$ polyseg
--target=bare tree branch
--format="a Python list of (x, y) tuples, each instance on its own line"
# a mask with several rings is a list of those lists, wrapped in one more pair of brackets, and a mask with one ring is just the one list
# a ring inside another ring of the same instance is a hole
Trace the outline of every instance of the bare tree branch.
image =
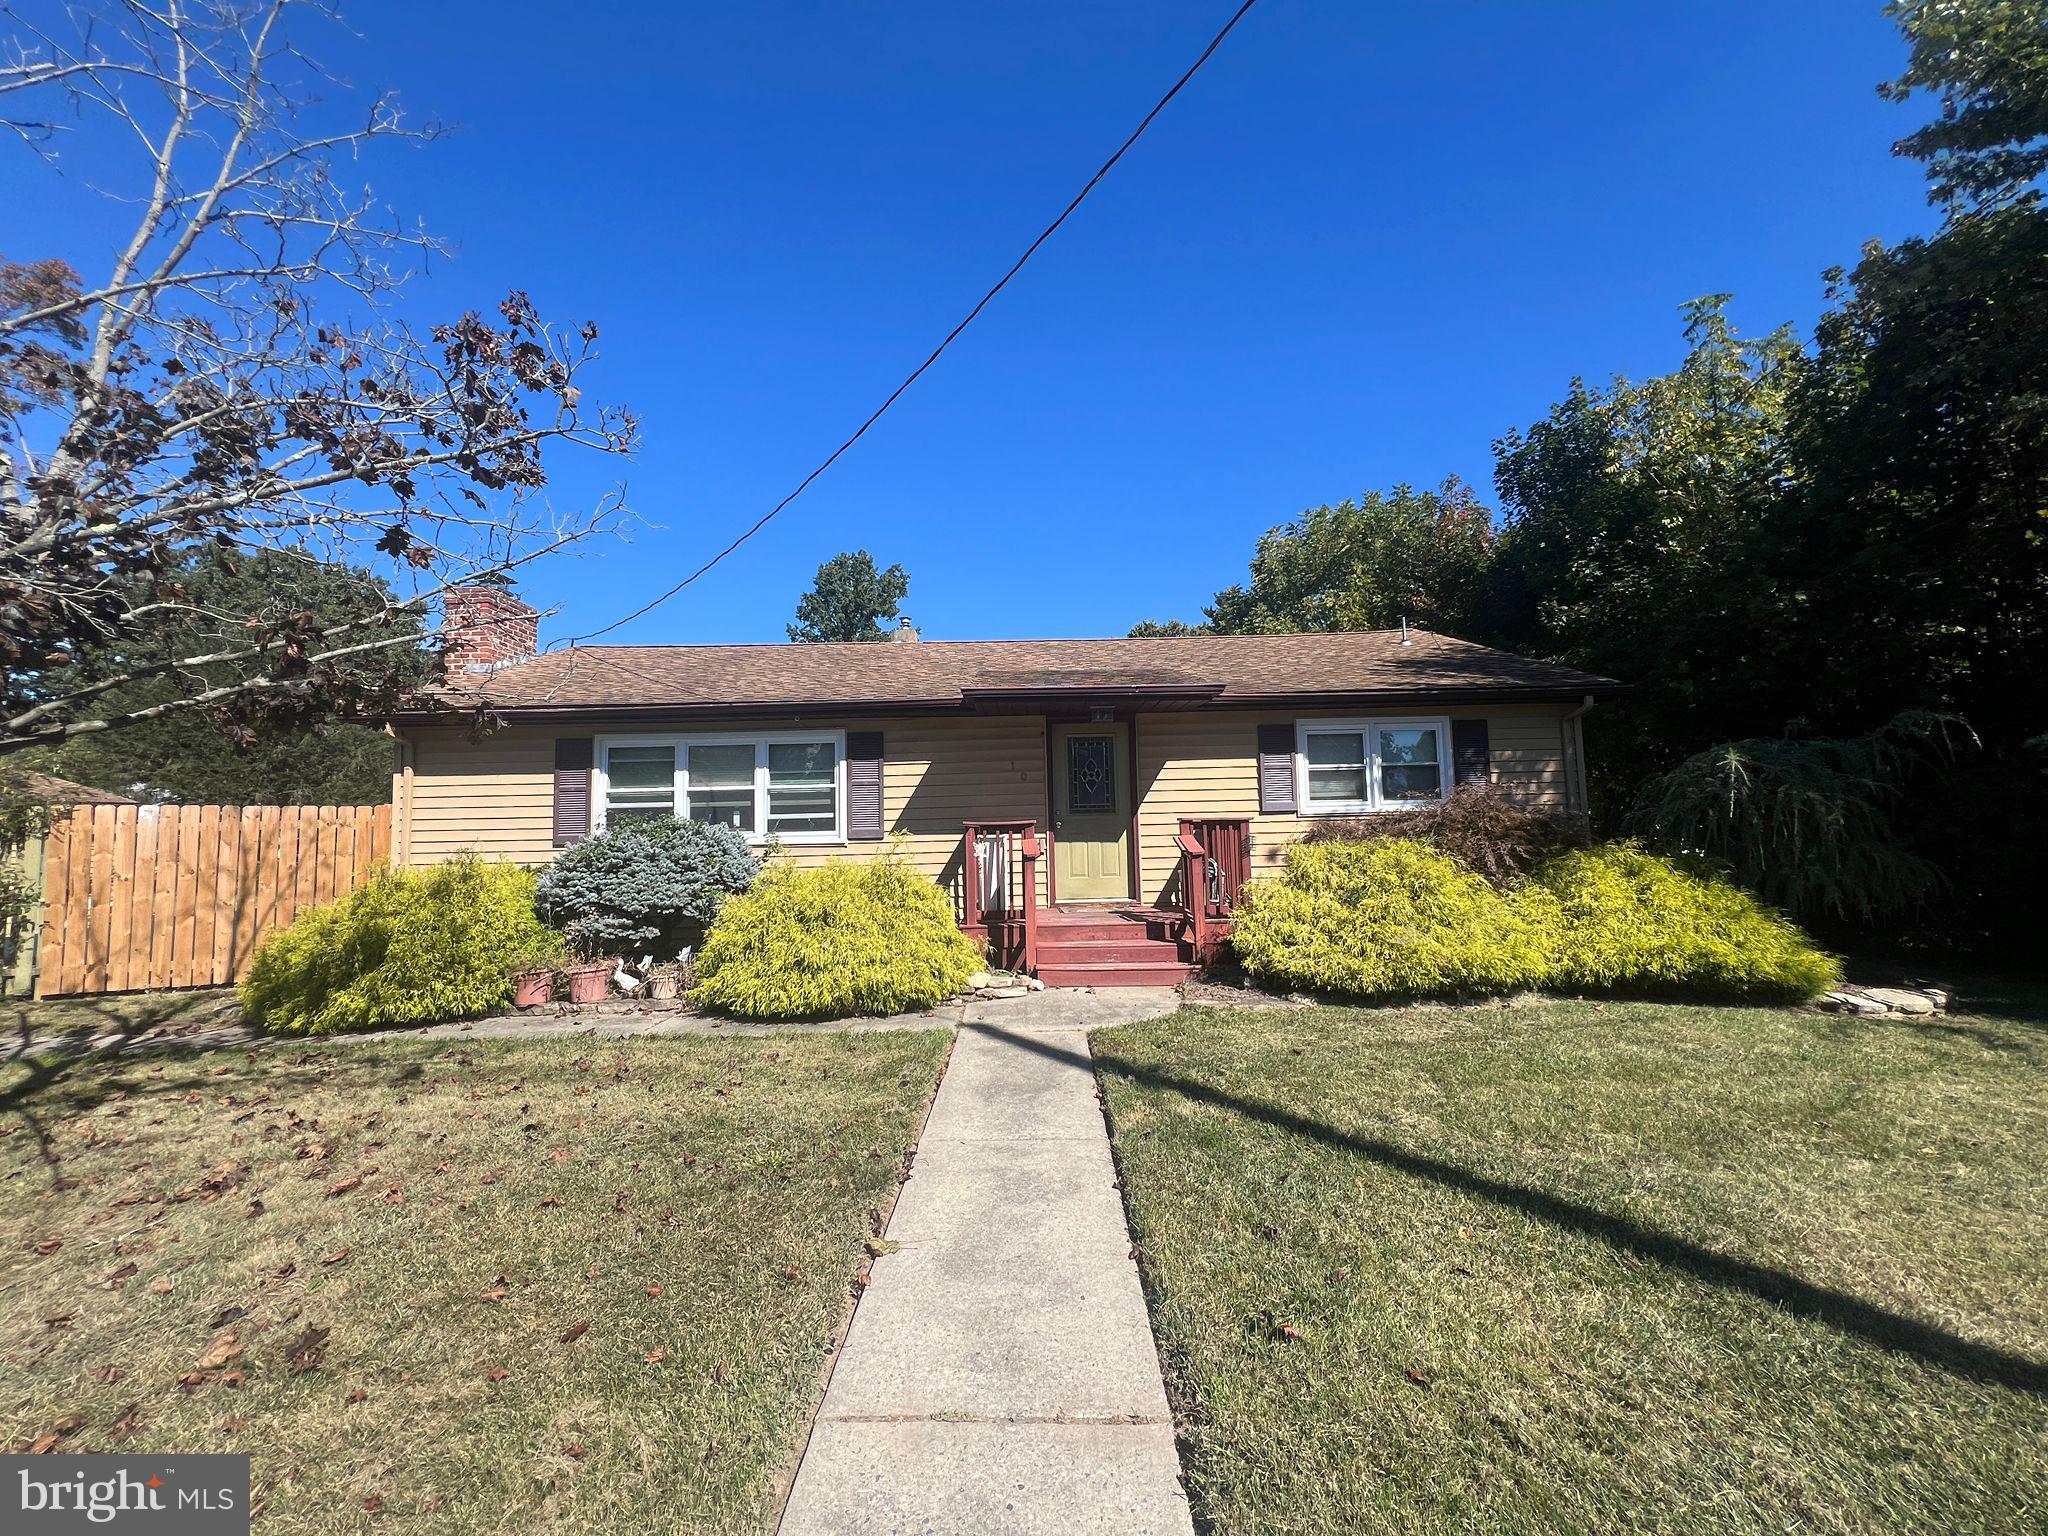
[[(77, 135), (77, 147), (134, 146), (127, 170), (95, 175), (134, 216), (105, 272), (90, 282), (54, 258), (0, 261), (0, 755), (183, 710), (204, 710), (232, 735), (276, 722), (275, 694), (290, 693), (292, 721), (388, 698), (400, 670), (362, 661), (397, 642), (370, 632), (402, 615), (409, 635), (452, 586), (519, 567), (609, 527), (626, 509), (618, 496), (583, 514), (558, 515), (545, 499), (547, 455), (558, 448), (629, 455), (638, 429), (629, 412), (586, 403), (582, 377), (598, 357), (595, 326), (558, 332), (516, 291), (496, 311), (419, 330), (395, 315), (394, 296), (444, 245), (338, 178), (335, 167), (386, 140), (432, 142), (442, 130), (408, 123), (394, 98), (377, 97), (345, 121), (345, 89), (307, 56), (294, 33), (337, 20), (323, 0), (97, 0), (43, 22), (0, 3), (0, 122), (47, 162), (59, 116), (105, 120), (115, 135)], [(217, 547), (374, 568), (357, 610), (321, 621), (269, 612), (228, 613), (186, 600), (180, 582), (198, 552)], [(181, 696), (124, 707), (128, 690), (180, 678)], [(216, 643), (242, 626), (248, 642)]]

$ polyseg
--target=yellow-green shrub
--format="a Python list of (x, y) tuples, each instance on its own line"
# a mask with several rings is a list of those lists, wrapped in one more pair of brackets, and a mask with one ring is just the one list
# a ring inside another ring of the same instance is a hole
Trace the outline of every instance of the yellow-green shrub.
[(695, 1002), (728, 1013), (749, 1018), (814, 1019), (897, 1012), (926, 1007), (958, 993), (982, 963), (980, 952), (958, 930), (951, 901), (937, 885), (890, 857), (864, 861), (836, 861), (815, 867), (772, 866), (745, 893), (727, 898), (696, 957)]
[(310, 1035), (474, 1017), (504, 1007), (510, 998), (509, 968), (515, 963), (561, 954), (561, 937), (543, 925), (534, 912), (535, 877), (528, 870), (471, 858), (422, 870), (382, 873), (334, 905), (309, 911), (262, 942), (240, 993), (249, 1020), (276, 1034)]
[(1788, 919), (1703, 865), (1664, 859), (1625, 843), (1565, 853), (1539, 868), (1533, 884), (1513, 898), (1528, 919), (1554, 925), (1556, 938), (1550, 986), (1562, 990), (1646, 990), (1743, 999), (1804, 1000), (1840, 984), (1840, 967)]
[(1268, 984), (1358, 995), (1408, 995), (1498, 992), (1538, 984), (1547, 970), (1545, 936), (1501, 892), (1448, 854), (1418, 840), (1393, 839), (1363, 842), (1324, 841), (1290, 848), (1283, 879), (1249, 886), (1237, 910), (1233, 946), (1245, 969)]

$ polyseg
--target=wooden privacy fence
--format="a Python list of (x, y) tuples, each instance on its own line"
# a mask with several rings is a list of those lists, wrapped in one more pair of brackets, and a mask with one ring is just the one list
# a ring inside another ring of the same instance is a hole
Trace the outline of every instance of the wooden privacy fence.
[(47, 848), (43, 926), (36, 987), (38, 997), (227, 984), (244, 976), (260, 939), (308, 908), (329, 903), (364, 882), (390, 855), (391, 806), (194, 806), (121, 805), (78, 806), (52, 830)]

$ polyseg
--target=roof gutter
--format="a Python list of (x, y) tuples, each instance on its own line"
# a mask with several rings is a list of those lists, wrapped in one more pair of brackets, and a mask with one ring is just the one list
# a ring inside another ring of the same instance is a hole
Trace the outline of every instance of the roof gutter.
[(451, 698), (444, 707), (397, 710), (369, 717), (373, 722), (418, 725), (445, 723), (480, 710), (510, 720), (683, 720), (710, 717), (803, 718), (833, 716), (944, 715), (1016, 710), (1024, 706), (1115, 702), (1165, 707), (1269, 710), (1383, 705), (1537, 703), (1584, 700), (1573, 717), (1590, 709), (1597, 698), (1621, 696), (1630, 686), (1604, 680), (1590, 685), (1435, 687), (1339, 692), (1231, 693), (1224, 684), (1107, 684), (1066, 687), (967, 688), (957, 695), (879, 700), (639, 702), (635, 703), (528, 703), (487, 697)]

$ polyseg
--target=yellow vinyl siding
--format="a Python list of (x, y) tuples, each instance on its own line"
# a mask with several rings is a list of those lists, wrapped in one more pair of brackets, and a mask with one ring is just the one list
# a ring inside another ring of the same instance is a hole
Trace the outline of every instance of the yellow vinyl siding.
[[(761, 721), (762, 729), (880, 730), (884, 738), (884, 828), (901, 835), (905, 856), (914, 866), (951, 887), (960, 873), (963, 822), (970, 820), (1045, 819), (1045, 723), (1035, 716), (969, 719)], [(402, 859), (415, 866), (440, 862), (466, 852), (528, 864), (546, 863), (558, 852), (552, 845), (553, 752), (556, 735), (629, 735), (642, 728), (625, 721), (570, 728), (511, 727), (475, 741), (462, 728), (423, 728), (406, 733), (413, 749), (395, 791), (395, 803), (408, 823)], [(857, 840), (842, 844), (783, 846), (775, 857), (796, 864), (818, 864), (835, 857), (870, 857), (884, 845)]]
[[(763, 721), (763, 729), (880, 730), (884, 737), (884, 824), (914, 866), (957, 892), (964, 821), (1031, 818), (1047, 826), (1046, 724), (1034, 715), (913, 719)], [(466, 851), (532, 865), (552, 859), (553, 746), (556, 735), (633, 734), (633, 723), (613, 721), (562, 729), (515, 726), (477, 740), (457, 726), (410, 730), (394, 792), (394, 859), (413, 866), (439, 862)], [(1253, 874), (1270, 874), (1313, 819), (1258, 814), (1257, 727), (1262, 723), (1293, 723), (1298, 715), (1283, 711), (1145, 713), (1134, 722), (1132, 750), (1138, 784), (1140, 853), (1137, 900), (1155, 904), (1164, 897), (1178, 866), (1174, 843), (1181, 817), (1250, 817)], [(1423, 713), (1488, 720), (1492, 774), (1504, 791), (1531, 803), (1567, 805), (1564, 705), (1435, 707)], [(800, 865), (875, 854), (881, 844), (860, 842), (783, 847), (776, 857)], [(1041, 860), (1040, 898), (1045, 899), (1044, 877), (1051, 860)]]
[[(1251, 861), (1253, 877), (1274, 873), (1288, 845), (1312, 826), (1314, 818), (1259, 813), (1256, 730), (1261, 723), (1293, 723), (1317, 712), (1213, 712), (1146, 714), (1138, 718), (1135, 753), (1140, 799), (1140, 900), (1152, 905), (1163, 901), (1178, 866), (1175, 841), (1181, 817), (1243, 817), (1251, 819)], [(1562, 805), (1567, 801), (1562, 706), (1433, 707), (1416, 713), (1488, 720), (1492, 777), (1504, 792), (1529, 803)]]

